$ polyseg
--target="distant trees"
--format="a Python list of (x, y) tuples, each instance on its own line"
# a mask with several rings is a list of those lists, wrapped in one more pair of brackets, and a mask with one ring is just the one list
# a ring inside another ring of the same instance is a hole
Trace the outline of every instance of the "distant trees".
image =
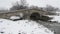
[(46, 11), (56, 11), (60, 8), (56, 8), (50, 5), (47, 5), (45, 8)]
[(32, 9), (36, 9), (40, 8), (40, 7), (32, 5), (28, 8)]
[(16, 2), (10, 9), (11, 10), (17, 10), (24, 9), (28, 8), (28, 5), (25, 0), (21, 0), (20, 2)]

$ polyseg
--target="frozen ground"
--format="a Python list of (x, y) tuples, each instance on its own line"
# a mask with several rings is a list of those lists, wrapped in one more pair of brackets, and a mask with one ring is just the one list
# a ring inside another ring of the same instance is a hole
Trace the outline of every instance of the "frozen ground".
[(38, 22), (27, 20), (22, 20), (16, 21), (12, 21), (4, 19), (0, 19), (0, 34), (53, 34), (55, 33), (42, 25), (37, 23)]

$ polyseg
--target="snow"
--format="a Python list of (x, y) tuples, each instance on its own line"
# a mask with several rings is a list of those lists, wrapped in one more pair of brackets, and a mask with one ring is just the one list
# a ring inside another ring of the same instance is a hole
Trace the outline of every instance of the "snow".
[(56, 14), (60, 16), (60, 11), (56, 11)]
[(46, 15), (48, 16), (54, 18), (48, 21), (55, 21), (60, 22), (60, 16), (52, 15)]
[(9, 18), (13, 20), (16, 19), (20, 19), (20, 17), (18, 16), (12, 16)]
[(60, 12), (56, 11), (56, 13), (60, 13)]
[(50, 21), (56, 21), (60, 22), (60, 16), (56, 16)]
[(0, 19), (0, 34), (21, 34), (19, 33), (24, 34), (53, 34), (55, 33), (42, 25), (37, 23), (37, 22), (29, 20), (25, 20), (13, 21), (5, 19)]
[(11, 16), (10, 19), (13, 20), (23, 18), (23, 13), (19, 13), (21, 14), (18, 16)]

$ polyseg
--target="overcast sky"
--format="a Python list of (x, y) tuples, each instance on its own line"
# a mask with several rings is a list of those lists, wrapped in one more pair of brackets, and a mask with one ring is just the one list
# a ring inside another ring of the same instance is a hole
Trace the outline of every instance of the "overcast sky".
[[(27, 0), (27, 3), (29, 3), (29, 5), (35, 5), (41, 7), (43, 7), (47, 5), (48, 4), (53, 6), (56, 7), (60, 8), (60, 0)], [(20, 0), (0, 0), (0, 8), (10, 8), (14, 2), (18, 1)]]

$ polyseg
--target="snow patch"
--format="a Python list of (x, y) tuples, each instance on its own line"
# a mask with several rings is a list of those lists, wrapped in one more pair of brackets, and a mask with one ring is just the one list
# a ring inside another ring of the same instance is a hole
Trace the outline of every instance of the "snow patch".
[(52, 16), (48, 15), (48, 16), (54, 18), (48, 21), (55, 21), (60, 22), (60, 16), (50, 15)]
[(9, 18), (13, 20), (16, 19), (20, 19), (22, 17), (16, 16), (12, 16)]

